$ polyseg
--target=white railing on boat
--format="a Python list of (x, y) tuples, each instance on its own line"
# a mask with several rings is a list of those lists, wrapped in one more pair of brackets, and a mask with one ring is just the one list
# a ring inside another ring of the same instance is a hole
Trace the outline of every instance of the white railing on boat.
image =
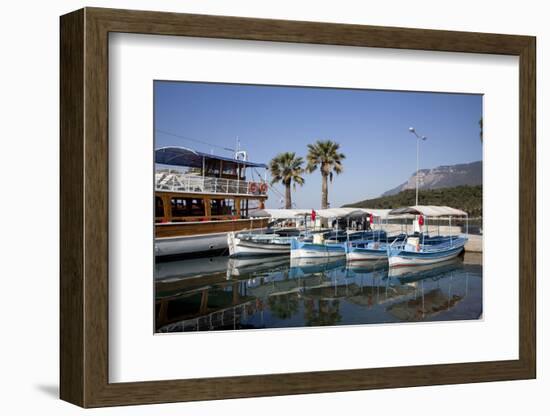
[(266, 196), (268, 187), (266, 183), (262, 181), (256, 182), (223, 178), (207, 177), (168, 172), (157, 172), (155, 175), (155, 189), (158, 191), (164, 191), (188, 193), (223, 194), (251, 195)]

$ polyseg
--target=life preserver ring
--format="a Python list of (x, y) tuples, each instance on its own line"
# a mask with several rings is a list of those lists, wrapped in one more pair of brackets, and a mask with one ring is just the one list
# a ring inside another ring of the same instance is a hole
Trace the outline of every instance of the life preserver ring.
[(261, 193), (263, 194), (267, 193), (268, 187), (267, 183), (261, 183), (259, 188)]
[(250, 182), (249, 185), (249, 192), (254, 194), (257, 193), (258, 189), (258, 184), (254, 182)]

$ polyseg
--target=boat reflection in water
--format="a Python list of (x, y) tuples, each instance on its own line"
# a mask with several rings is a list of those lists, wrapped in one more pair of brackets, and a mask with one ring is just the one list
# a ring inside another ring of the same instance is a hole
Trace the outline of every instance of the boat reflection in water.
[[(467, 272), (464, 283), (465, 284), (464, 293), (455, 293), (453, 286), (456, 272), (461, 269), (462, 261), (458, 259), (454, 259), (440, 263), (436, 269), (429, 265), (397, 268), (397, 269), (392, 268), (389, 272), (389, 278), (397, 278), (399, 283), (415, 287), (419, 291), (419, 296), (393, 304), (386, 310), (401, 321), (414, 321), (425, 320), (428, 316), (434, 320), (439, 313), (449, 311), (465, 298), (469, 290), (469, 275)], [(443, 278), (447, 279), (444, 285), (436, 284), (434, 286), (433, 282), (438, 283)]]
[(389, 269), (386, 262), (347, 262), (342, 258), (315, 258), (291, 259), (287, 256), (273, 257), (238, 259), (219, 257), (157, 264), (155, 280), (155, 308), (157, 332), (180, 332), (214, 330), (227, 330), (315, 326), (480, 319), (482, 312), (482, 268), (480, 259), (455, 259), (437, 266)]

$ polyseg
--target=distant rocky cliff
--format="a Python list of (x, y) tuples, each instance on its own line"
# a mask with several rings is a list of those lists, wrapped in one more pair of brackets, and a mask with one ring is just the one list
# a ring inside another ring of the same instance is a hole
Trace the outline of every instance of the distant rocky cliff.
[[(419, 183), (419, 189), (432, 189), (447, 188), (465, 185), (482, 185), (482, 161), (472, 162), (472, 163), (441, 166), (431, 169), (422, 169), (418, 171)], [(397, 194), (402, 191), (410, 189), (415, 189), (416, 185), (416, 176), (414, 173), (407, 181), (396, 187), (383, 193), (381, 196), (388, 196)]]

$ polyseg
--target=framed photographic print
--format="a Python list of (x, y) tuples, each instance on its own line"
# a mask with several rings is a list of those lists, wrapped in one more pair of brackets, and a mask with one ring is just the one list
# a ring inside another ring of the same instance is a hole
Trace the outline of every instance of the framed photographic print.
[(535, 277), (535, 37), (521, 36), (88, 8), (61, 16), (61, 398), (84, 407), (154, 403), (522, 379), (536, 377)]

